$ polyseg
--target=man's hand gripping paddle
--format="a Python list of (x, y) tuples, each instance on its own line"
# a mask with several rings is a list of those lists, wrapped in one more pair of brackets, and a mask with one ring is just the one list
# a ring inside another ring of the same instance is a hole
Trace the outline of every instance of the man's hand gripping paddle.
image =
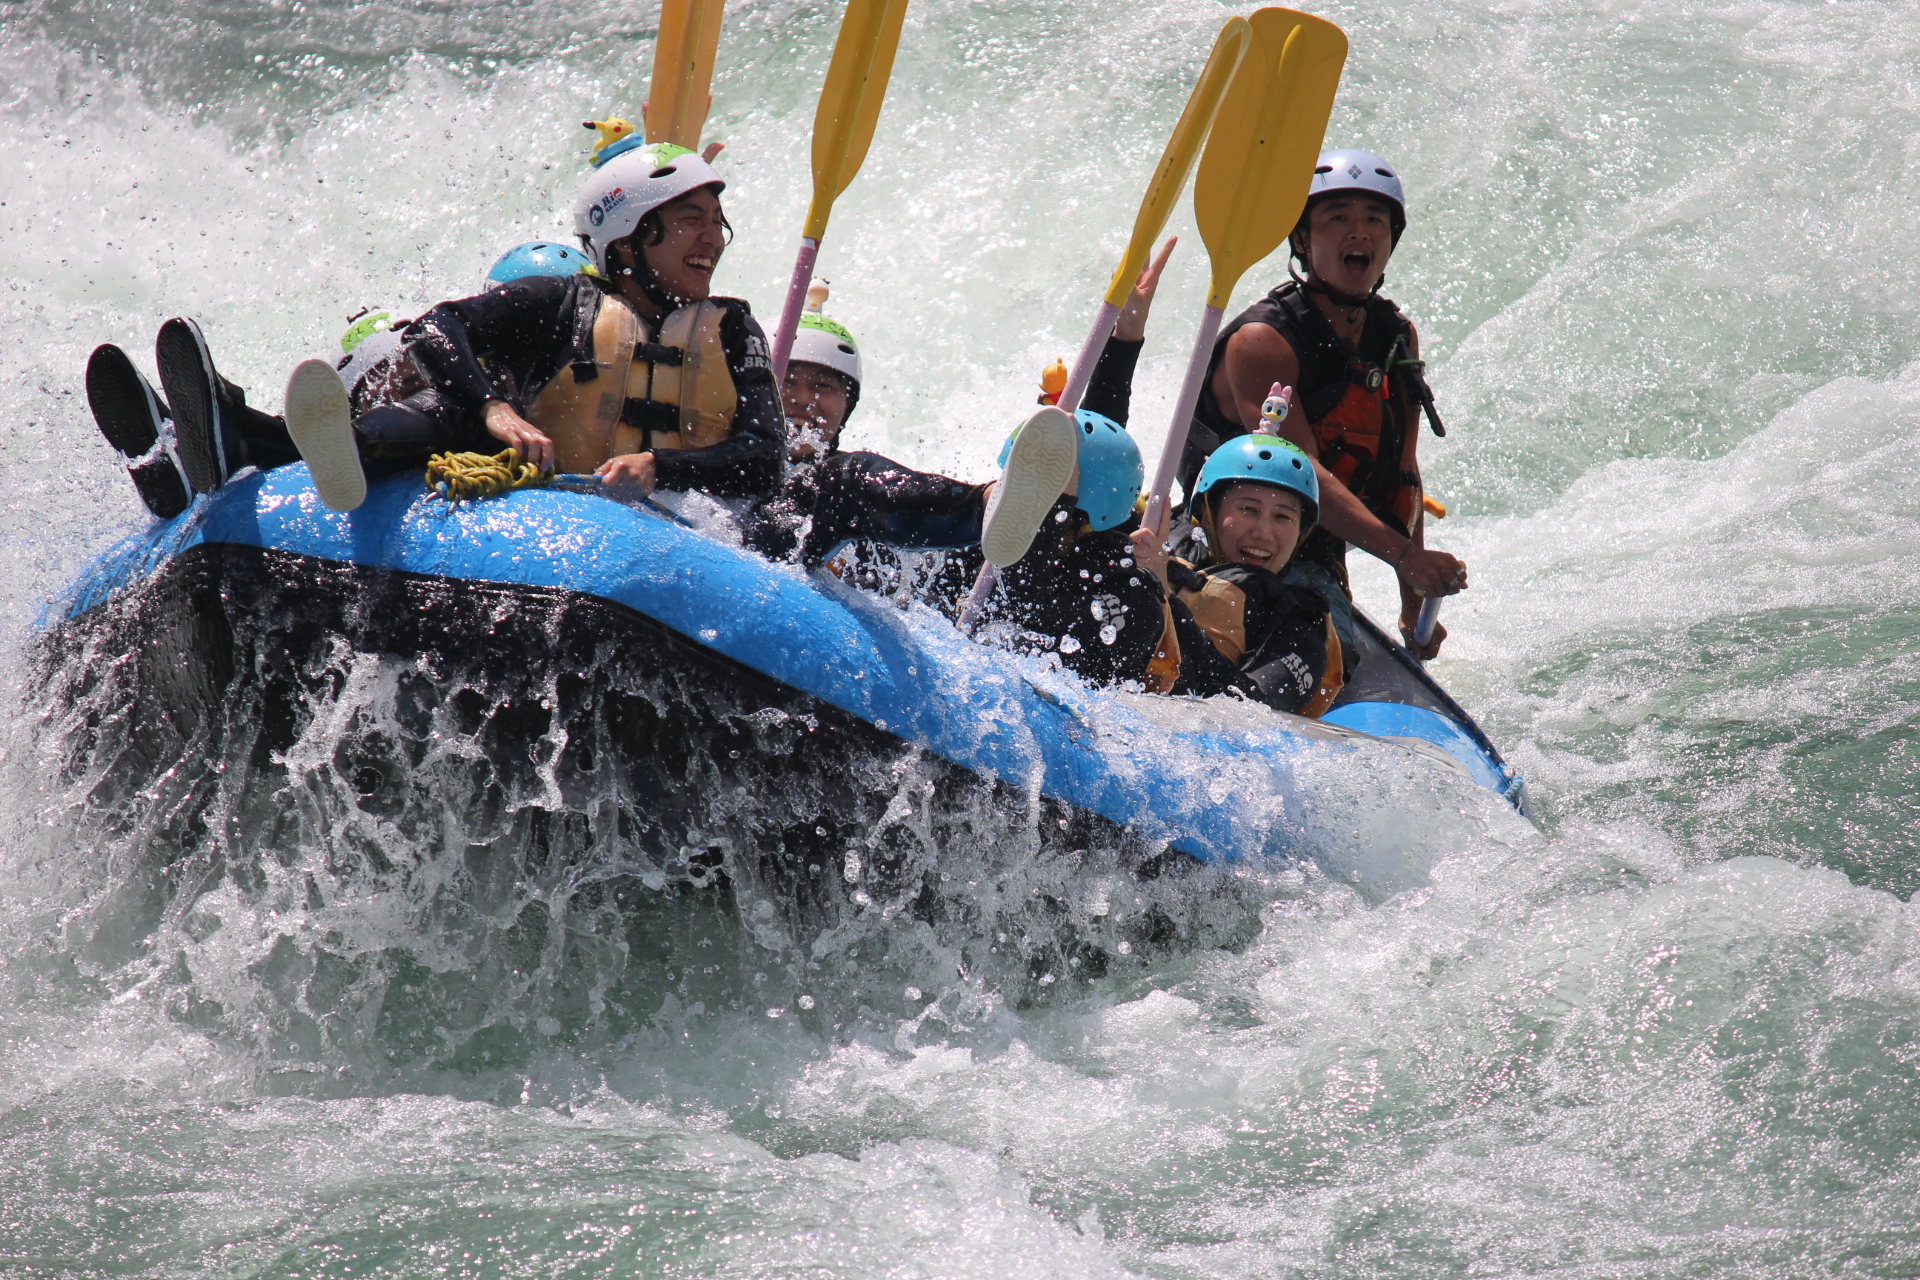
[[(1056, 404), (1070, 415), (1078, 408), (1101, 353), (1162, 229), (1184, 190), (1189, 175), (1238, 67), (1252, 44), (1252, 29), (1247, 20), (1236, 15), (1226, 20), (1165, 147), (1142, 200), (1125, 254), (1114, 272), (1110, 286)], [(989, 562), (982, 567), (959, 618), (962, 630), (970, 630), (998, 581), (995, 567)]]
[(821, 241), (834, 201), (848, 186), (864, 161), (884, 98), (907, 7), (907, 0), (850, 0), (841, 25), (815, 115), (811, 153), (813, 190), (793, 275), (774, 339), (772, 355), (776, 385), (783, 380)]
[(1302, 214), (1347, 50), (1344, 32), (1323, 19), (1287, 9), (1267, 8), (1251, 14), (1254, 42), (1233, 79), (1202, 155), (1194, 193), (1196, 219), (1211, 265), (1211, 288), (1163, 452), (1153, 478), (1142, 527), (1164, 531), (1169, 496), (1226, 306), (1241, 275), (1286, 240)]
[(700, 135), (712, 101), (710, 90), (724, 8), (723, 0), (666, 0), (661, 15), (648, 98), (643, 115), (647, 143), (668, 142), (699, 152)]

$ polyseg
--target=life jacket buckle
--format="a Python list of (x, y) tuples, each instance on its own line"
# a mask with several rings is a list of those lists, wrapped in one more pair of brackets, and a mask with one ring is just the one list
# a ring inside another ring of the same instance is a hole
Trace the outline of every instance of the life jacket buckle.
[(1370, 366), (1365, 370), (1364, 381), (1365, 389), (1371, 392), (1379, 390), (1384, 382), (1385, 376), (1384, 371), (1376, 366)]

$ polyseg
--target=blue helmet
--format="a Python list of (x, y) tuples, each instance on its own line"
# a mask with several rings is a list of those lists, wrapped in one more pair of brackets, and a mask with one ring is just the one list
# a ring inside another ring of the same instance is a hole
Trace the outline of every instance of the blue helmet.
[[(1108, 530), (1122, 523), (1134, 512), (1144, 481), (1144, 467), (1138, 445), (1122, 426), (1101, 414), (1083, 409), (1077, 411), (1074, 418), (1079, 429), (1078, 446), (1079, 483), (1074, 505), (1086, 515), (1093, 530)], [(1004, 467), (1012, 445), (1011, 435), (1000, 453), (999, 464)]]
[(1302, 536), (1318, 523), (1319, 487), (1313, 461), (1295, 444), (1277, 436), (1253, 434), (1235, 437), (1220, 444), (1204, 465), (1195, 484), (1194, 499), (1199, 499), (1213, 489), (1239, 482), (1264, 484), (1296, 493), (1302, 501)]
[(594, 275), (594, 269), (586, 254), (581, 249), (550, 242), (528, 242), (511, 249), (498, 260), (489, 271), (486, 278), (489, 284), (500, 284), (531, 276), (568, 276), (583, 272)]

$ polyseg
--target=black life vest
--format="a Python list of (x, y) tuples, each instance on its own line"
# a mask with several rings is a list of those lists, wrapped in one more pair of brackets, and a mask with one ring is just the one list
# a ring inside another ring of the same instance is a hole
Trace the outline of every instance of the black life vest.
[[(1250, 323), (1268, 324), (1286, 340), (1298, 359), (1297, 401), (1313, 429), (1320, 462), (1388, 526), (1408, 537), (1419, 502), (1419, 476), (1399, 466), (1415, 416), (1425, 408), (1436, 435), (1445, 434), (1423, 377), (1423, 364), (1411, 355), (1411, 322), (1390, 300), (1370, 297), (1358, 346), (1341, 339), (1298, 282), (1290, 279), (1244, 311), (1223, 329), (1215, 345), (1182, 462), (1182, 484), (1190, 490), (1207, 456), (1224, 441), (1247, 431), (1220, 407), (1210, 388), (1231, 337)], [(1309, 541), (1332, 539), (1317, 529)]]
[[(1301, 704), (1295, 714), (1316, 719), (1332, 706), (1345, 681), (1344, 655), (1330, 615), (1316, 594), (1284, 583), (1279, 575), (1246, 565), (1220, 565), (1198, 568), (1176, 558), (1169, 561), (1169, 577), (1176, 594), (1221, 655), (1243, 671), (1260, 669), (1277, 659), (1279, 670), (1265, 674), (1266, 681), (1293, 679)], [(1281, 634), (1301, 614), (1320, 617), (1324, 649), (1309, 662), (1285, 650), (1287, 641)]]

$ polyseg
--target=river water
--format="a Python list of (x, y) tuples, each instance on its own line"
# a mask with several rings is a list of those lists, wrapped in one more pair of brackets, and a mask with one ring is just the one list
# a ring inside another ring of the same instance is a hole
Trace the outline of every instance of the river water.
[[(433, 892), (354, 892), (346, 835), (155, 889), (156, 835), (98, 823), (58, 770), (27, 660), (38, 604), (145, 515), (86, 414), (80, 371), (95, 342), (144, 346), (167, 315), (199, 316), (226, 372), (271, 408), (293, 358), (325, 349), (360, 306), (418, 307), (468, 289), (511, 243), (560, 233), (592, 115), (638, 114), (655, 11), (608, 4), (14, 1), (0, 8), (0, 554), (8, 703), (0, 846), (0, 1273), (27, 1276), (1002, 1276), (1911, 1275), (1920, 1265), (1920, 943), (1906, 899), (1920, 886), (1920, 626), (1920, 229), (1920, 13), (1898, 0), (1482, 0), (1330, 6), (1353, 46), (1329, 141), (1378, 149), (1404, 170), (1413, 216), (1386, 290), (1421, 324), (1449, 437), (1422, 441), (1430, 487), (1454, 509), (1431, 538), (1472, 565), (1439, 674), (1528, 778), (1540, 832), (1485, 815), (1398, 824), (1413, 888), (1362, 893), (1315, 861), (1228, 877), (1228, 938), (1042, 989), (1012, 967), (919, 987), (825, 933), (811, 940), (809, 988), (757, 969), (756, 918), (692, 895), (590, 926), (567, 884), (451, 861)], [(849, 442), (981, 478), (1045, 361), (1073, 350), (1185, 88), (1225, 10), (1210, 0), (915, 1), (873, 152), (832, 222), (820, 267), (872, 370)], [(712, 117), (737, 235), (721, 288), (775, 311), (807, 195), (807, 130), (838, 7), (753, 0), (729, 7)], [(1158, 442), (1203, 291), (1204, 259), (1185, 213), (1135, 396), (1139, 435)], [(336, 729), (319, 722), (286, 764), (308, 789), (267, 801), (324, 809)], [(431, 830), (381, 827), (383, 865), (440, 863)], [(962, 944), (902, 918), (880, 942), (933, 954)], [(955, 846), (940, 855), (964, 879), (1005, 851)], [(1361, 602), (1384, 612), (1390, 579), (1362, 566)]]

